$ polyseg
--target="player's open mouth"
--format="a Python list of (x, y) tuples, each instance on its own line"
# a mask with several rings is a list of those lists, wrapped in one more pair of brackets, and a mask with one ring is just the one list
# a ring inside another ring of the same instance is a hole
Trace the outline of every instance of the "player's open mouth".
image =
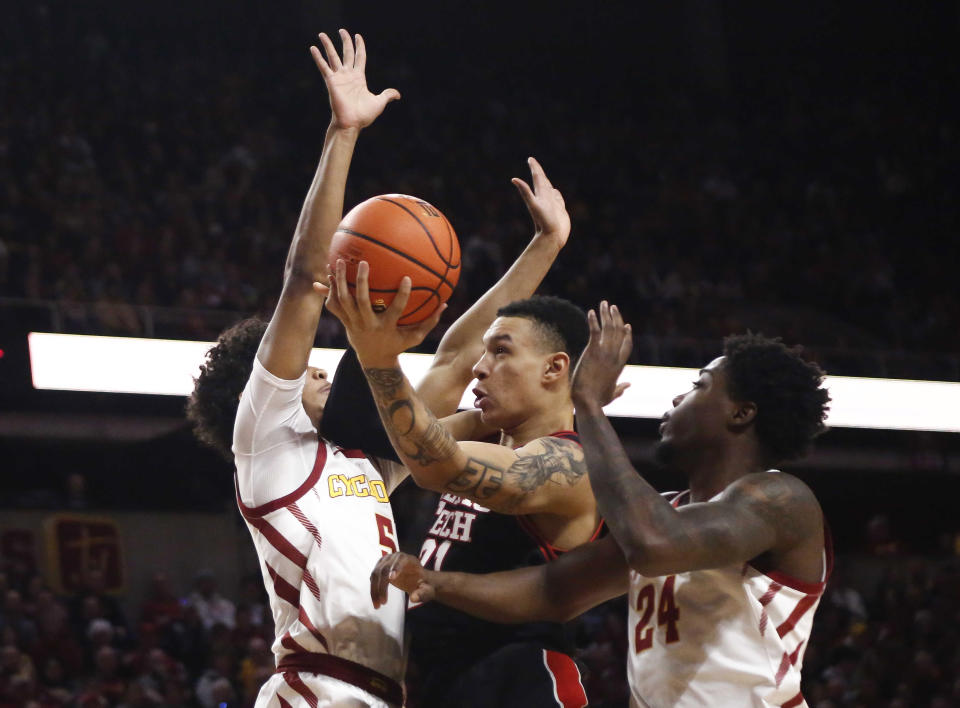
[(482, 409), (484, 404), (487, 400), (487, 394), (478, 388), (474, 388), (472, 392), (475, 396), (474, 407)]
[(667, 425), (668, 420), (668, 416), (664, 415), (658, 429), (660, 435), (662, 436)]

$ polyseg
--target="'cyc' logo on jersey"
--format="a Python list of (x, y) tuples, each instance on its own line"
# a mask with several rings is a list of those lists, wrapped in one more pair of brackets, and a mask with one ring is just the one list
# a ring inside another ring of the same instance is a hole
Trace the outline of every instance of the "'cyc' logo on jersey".
[(374, 497), (377, 501), (387, 503), (389, 499), (384, 483), (379, 480), (368, 480), (365, 474), (361, 474), (351, 477), (340, 474), (333, 474), (328, 477), (328, 488), (330, 497), (334, 498), (342, 496)]

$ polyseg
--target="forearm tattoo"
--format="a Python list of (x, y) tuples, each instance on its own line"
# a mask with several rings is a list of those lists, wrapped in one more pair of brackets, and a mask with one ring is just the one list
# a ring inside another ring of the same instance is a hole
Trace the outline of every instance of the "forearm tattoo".
[(375, 395), (380, 394), (391, 398), (395, 396), (398, 391), (402, 386), (404, 381), (404, 376), (402, 372), (399, 368), (389, 368), (385, 369), (375, 368), (367, 368), (364, 371), (367, 378)]
[(574, 486), (586, 473), (584, 455), (578, 445), (565, 441), (545, 438), (540, 440), (543, 450), (540, 454), (521, 456), (506, 470), (492, 466), (474, 458), (470, 459), (458, 477), (447, 485), (447, 489), (454, 493), (480, 498), (489, 498), (498, 492), (505, 483), (520, 490), (521, 494), (513, 501), (515, 507), (524, 495), (535, 492), (548, 483)]
[(401, 369), (389, 369), (366, 369), (365, 371), (388, 433), (395, 442), (399, 452), (423, 467), (447, 459), (454, 455), (458, 447), (457, 442), (428, 409), (424, 410), (419, 422), (427, 424), (422, 430), (418, 430), (418, 419), (413, 394), (404, 394), (405, 379)]

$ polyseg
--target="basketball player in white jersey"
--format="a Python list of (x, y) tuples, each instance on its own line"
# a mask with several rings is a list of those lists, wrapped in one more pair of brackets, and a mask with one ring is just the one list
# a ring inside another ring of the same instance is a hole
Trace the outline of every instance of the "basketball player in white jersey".
[(691, 488), (679, 494), (661, 495), (637, 474), (601, 407), (608, 397), (631, 351), (631, 333), (615, 308), (601, 303), (599, 319), (590, 312), (591, 339), (576, 371), (573, 390), (579, 434), (585, 450), (590, 482), (611, 532), (605, 539), (575, 549), (548, 565), (495, 574), (475, 575), (424, 571), (416, 558), (399, 554), (381, 559), (370, 580), (375, 605), (386, 599), (385, 589), (391, 583), (409, 592), (411, 601), (436, 600), (493, 621), (567, 620), (610, 598), (629, 592), (628, 667), (633, 706), (654, 708), (806, 706), (800, 687), (800, 672), (814, 614), (830, 571), (832, 551), (821, 508), (810, 489), (796, 477), (776, 470), (775, 464), (801, 455), (813, 438), (822, 432), (829, 395), (821, 385), (824, 372), (779, 342), (752, 334), (726, 338), (723, 355), (702, 368), (692, 390), (676, 397), (662, 421), (658, 457), (686, 477)]
[[(368, 596), (369, 570), (380, 557), (397, 549), (389, 495), (407, 472), (402, 466), (334, 446), (318, 435), (330, 384), (324, 371), (307, 365), (326, 293), (312, 284), (326, 274), (329, 245), (342, 215), (346, 179), (358, 133), (373, 122), (398, 92), (390, 88), (375, 96), (366, 87), (364, 41), (341, 30), (342, 60), (325, 34), (319, 36), (327, 58), (314, 46), (310, 50), (328, 88), (332, 114), (319, 166), (307, 195), (287, 259), (282, 292), (271, 320), (247, 319), (223, 333), (209, 353), (187, 407), (198, 437), (236, 463), (236, 498), (257, 550), (275, 624), (277, 671), (261, 688), (257, 708), (399, 706), (403, 701), (403, 606), (399, 591), (392, 606), (373, 609)], [(521, 183), (517, 185), (539, 228), (532, 241), (507, 274), (447, 331), (420, 392), (439, 415), (452, 413), (471, 377), (472, 357), (459, 354), (464, 341), (476, 341), (503, 304), (532, 294), (565, 242), (569, 231), (557, 234), (540, 228), (543, 203), (555, 197)], [(477, 413), (452, 417), (461, 431)], [(536, 185), (543, 170), (532, 162)], [(422, 325), (426, 331), (435, 325), (439, 314)]]

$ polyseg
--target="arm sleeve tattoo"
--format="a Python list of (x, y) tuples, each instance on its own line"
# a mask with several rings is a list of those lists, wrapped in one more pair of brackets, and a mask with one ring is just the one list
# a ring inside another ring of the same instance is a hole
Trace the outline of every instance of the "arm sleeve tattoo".
[(400, 454), (409, 457), (422, 467), (450, 458), (457, 450), (457, 442), (427, 409), (421, 404), (422, 413), (418, 421), (417, 409), (419, 402), (399, 368), (383, 369), (367, 368), (365, 372), (383, 419), (384, 425)]
[(472, 457), (458, 476), (446, 486), (453, 493), (484, 499), (492, 497), (506, 485), (512, 492), (513, 501), (508, 506), (516, 507), (523, 496), (535, 492), (547, 484), (574, 486), (586, 472), (583, 453), (578, 446), (567, 441), (544, 438), (539, 441), (544, 450), (537, 454), (522, 456), (505, 470), (485, 463)]

